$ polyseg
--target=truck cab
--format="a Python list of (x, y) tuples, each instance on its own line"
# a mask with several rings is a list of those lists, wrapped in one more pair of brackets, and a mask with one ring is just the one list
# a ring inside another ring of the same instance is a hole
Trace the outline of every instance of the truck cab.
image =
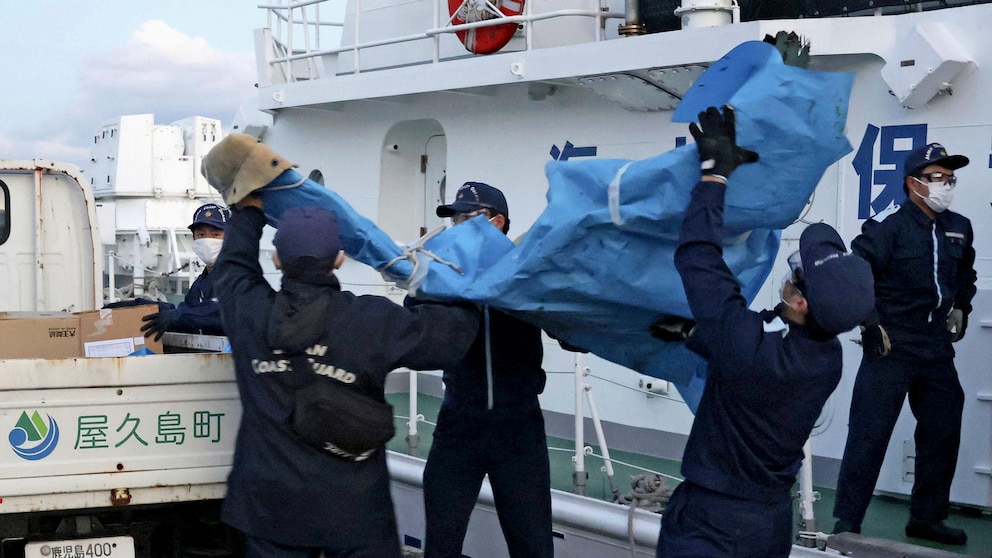
[(102, 305), (102, 268), (100, 256), (101, 247), (96, 224), (95, 202), (92, 193), (83, 187), (84, 182), (79, 169), (73, 165), (40, 160), (24, 161), (0, 161), (0, 276), (3, 280), (4, 295), (0, 301), (0, 311), (75, 311), (92, 310)]

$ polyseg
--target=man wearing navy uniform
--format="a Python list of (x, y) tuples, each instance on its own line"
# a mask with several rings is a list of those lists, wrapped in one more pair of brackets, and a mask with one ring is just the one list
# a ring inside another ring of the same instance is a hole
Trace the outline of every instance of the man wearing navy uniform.
[[(425, 558), (460, 558), (471, 513), (486, 474), (492, 486), (497, 513), (511, 558), (550, 558), (554, 554), (552, 528), (549, 461), (543, 416), (538, 397), (545, 387), (546, 375), (542, 368), (543, 352), (541, 329), (492, 308), (484, 307), (483, 324), (466, 357), (456, 364), (443, 369), (443, 380), (446, 388), (424, 474), (424, 488), (426, 527)], [(480, 182), (467, 182), (458, 191), (453, 204), (436, 207), (438, 217), (449, 217), (455, 226), (472, 218), (486, 219), (505, 234), (510, 230), (507, 201), (499, 189)]]
[(976, 291), (975, 254), (971, 221), (949, 209), (957, 179), (953, 172), (969, 164), (963, 155), (949, 155), (943, 146), (934, 142), (908, 153), (903, 166), (907, 202), (879, 214), (864, 224), (862, 234), (852, 242), (852, 249), (870, 263), (875, 277), (876, 314), (866, 324), (862, 336), (864, 355), (853, 390), (847, 442), (840, 471), (834, 515), (838, 519), (833, 532), (860, 531), (892, 432), (908, 393), (911, 410), (917, 420), (915, 471), (906, 536), (962, 546), (968, 540), (965, 531), (943, 524), (948, 515), (950, 489), (958, 457), (964, 396), (953, 361), (955, 353), (952, 344), (963, 338)]
[(154, 335), (157, 342), (165, 331), (196, 333), (207, 335), (224, 335), (224, 329), (215, 295), (212, 271), (223, 242), (227, 223), (231, 212), (226, 208), (213, 203), (201, 205), (194, 213), (193, 220), (189, 226), (194, 238), (193, 251), (204, 264), (204, 270), (191, 285), (183, 301), (174, 308), (169, 304), (160, 304), (160, 309), (157, 313), (143, 316), (144, 323), (141, 329), (146, 337)]
[(681, 340), (708, 361), (707, 381), (683, 456), (682, 470), (685, 480), (677, 487), (663, 515), (657, 557), (741, 556), (788, 557), (792, 541), (792, 488), (803, 457), (803, 447), (823, 405), (841, 379), (842, 349), (835, 335), (851, 329), (865, 319), (873, 304), (871, 269), (864, 260), (848, 252), (836, 231), (826, 224), (812, 224), (801, 234), (799, 251), (789, 258), (791, 272), (781, 287), (782, 302), (773, 310), (759, 313), (749, 310), (738, 282), (722, 258), (724, 197), (735, 167), (758, 160), (758, 155), (736, 145), (734, 111), (727, 105), (722, 113), (714, 106), (699, 114), (699, 125), (690, 124), (701, 162), (702, 180), (693, 189), (675, 258), (694, 320), (675, 328), (655, 328), (654, 335), (667, 340)]
[[(326, 388), (335, 393), (350, 389), (384, 407), (384, 384), (387, 374), (396, 368), (435, 369), (450, 366), (462, 358), (478, 331), (479, 313), (474, 307), (435, 305), (406, 309), (381, 296), (358, 296), (342, 290), (334, 272), (344, 260), (337, 222), (331, 213), (319, 207), (288, 208), (277, 222), (275, 263), (283, 273), (282, 289), (276, 293), (265, 279), (258, 261), (259, 243), (266, 220), (260, 198), (247, 194), (236, 162), (227, 172), (208, 155), (204, 163), (223, 191), (241, 192), (242, 200), (227, 200), (235, 206), (216, 268), (219, 301), (230, 339), (243, 413), (221, 519), (246, 534), (248, 558), (324, 556), (328, 558), (400, 558), (400, 546), (390, 493), (385, 451), (382, 443), (361, 452), (345, 451), (346, 445), (311, 444), (297, 425), (298, 399)], [(334, 413), (325, 418), (330, 429), (340, 427), (344, 416)], [(227, 154), (222, 151), (216, 157), (237, 161), (244, 158), (241, 153)], [(360, 433), (366, 421), (359, 419), (346, 421)]]

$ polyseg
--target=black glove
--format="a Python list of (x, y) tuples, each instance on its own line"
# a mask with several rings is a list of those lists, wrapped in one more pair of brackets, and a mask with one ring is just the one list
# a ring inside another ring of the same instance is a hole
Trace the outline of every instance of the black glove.
[(891, 350), (891, 343), (888, 334), (880, 324), (876, 324), (863, 327), (861, 333), (861, 344), (865, 353), (879, 357), (887, 356)]
[(159, 341), (174, 320), (176, 311), (171, 304), (166, 305), (159, 303), (159, 312), (143, 316), (142, 319), (146, 323), (140, 328), (146, 338), (155, 335), (153, 341)]
[(726, 179), (740, 165), (758, 161), (759, 157), (756, 152), (741, 148), (736, 143), (735, 118), (734, 109), (729, 105), (725, 105), (722, 116), (717, 107), (710, 107), (704, 112), (700, 112), (698, 116), (699, 124), (691, 123), (689, 129), (696, 143), (703, 175), (717, 175)]
[(650, 325), (650, 331), (653, 338), (668, 342), (685, 342), (691, 334), (696, 325), (695, 321), (675, 316), (667, 316)]

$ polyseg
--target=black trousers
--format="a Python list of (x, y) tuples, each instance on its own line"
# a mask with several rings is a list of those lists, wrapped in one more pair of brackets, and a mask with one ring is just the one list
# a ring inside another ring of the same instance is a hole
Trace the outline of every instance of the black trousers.
[(247, 536), (245, 558), (401, 558), (400, 546), (398, 540), (383, 541), (366, 547), (351, 549), (336, 549), (313, 547), (298, 547), (284, 545), (263, 539)]
[(792, 500), (787, 492), (778, 502), (761, 502), (744, 499), (710, 490), (685, 480), (676, 488), (662, 517), (660, 534), (656, 554), (657, 558), (768, 558), (789, 557), (792, 545)]
[(915, 462), (915, 479), (912, 491), (910, 511), (913, 518), (922, 521), (939, 521), (947, 518), (950, 489), (958, 457), (964, 396), (952, 359), (929, 362), (914, 362), (891, 355), (887, 357), (864, 357), (855, 382), (850, 412), (849, 431), (838, 480), (837, 494), (833, 515), (858, 526), (862, 523), (884, 459), (887, 446), (907, 395), (910, 407), (917, 421), (915, 432), (916, 457)]
[(424, 492), (426, 525), (425, 558), (460, 558), (470, 516), (476, 502), (484, 477), (488, 474), (493, 491), (496, 510), (511, 558), (550, 558), (554, 555), (552, 530), (549, 461), (543, 418), (539, 407), (517, 413), (495, 412), (465, 416), (442, 408), (424, 473)]

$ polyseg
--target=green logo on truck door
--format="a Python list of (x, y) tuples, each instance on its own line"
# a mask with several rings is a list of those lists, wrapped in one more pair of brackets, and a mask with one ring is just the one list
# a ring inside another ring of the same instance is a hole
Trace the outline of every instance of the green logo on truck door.
[[(116, 414), (77, 414), (74, 425), (67, 416), (59, 415), (63, 423), (69, 422), (68, 429), (62, 433), (66, 440), (63, 451), (95, 451), (138, 448), (162, 448), (168, 446), (182, 446), (192, 444), (219, 444), (222, 440), (222, 420), (227, 413), (193, 408), (189, 410), (170, 410), (156, 414), (127, 411), (123, 418)], [(23, 459), (35, 461), (51, 456), (60, 440), (60, 428), (51, 415), (43, 415), (36, 411), (23, 411), (9, 435), (10, 445), (15, 454)]]
[(8, 437), (12, 450), (20, 457), (27, 460), (41, 460), (53, 452), (59, 441), (59, 427), (55, 420), (48, 414), (46, 422), (36, 410), (29, 416), (27, 412), (23, 412)]

